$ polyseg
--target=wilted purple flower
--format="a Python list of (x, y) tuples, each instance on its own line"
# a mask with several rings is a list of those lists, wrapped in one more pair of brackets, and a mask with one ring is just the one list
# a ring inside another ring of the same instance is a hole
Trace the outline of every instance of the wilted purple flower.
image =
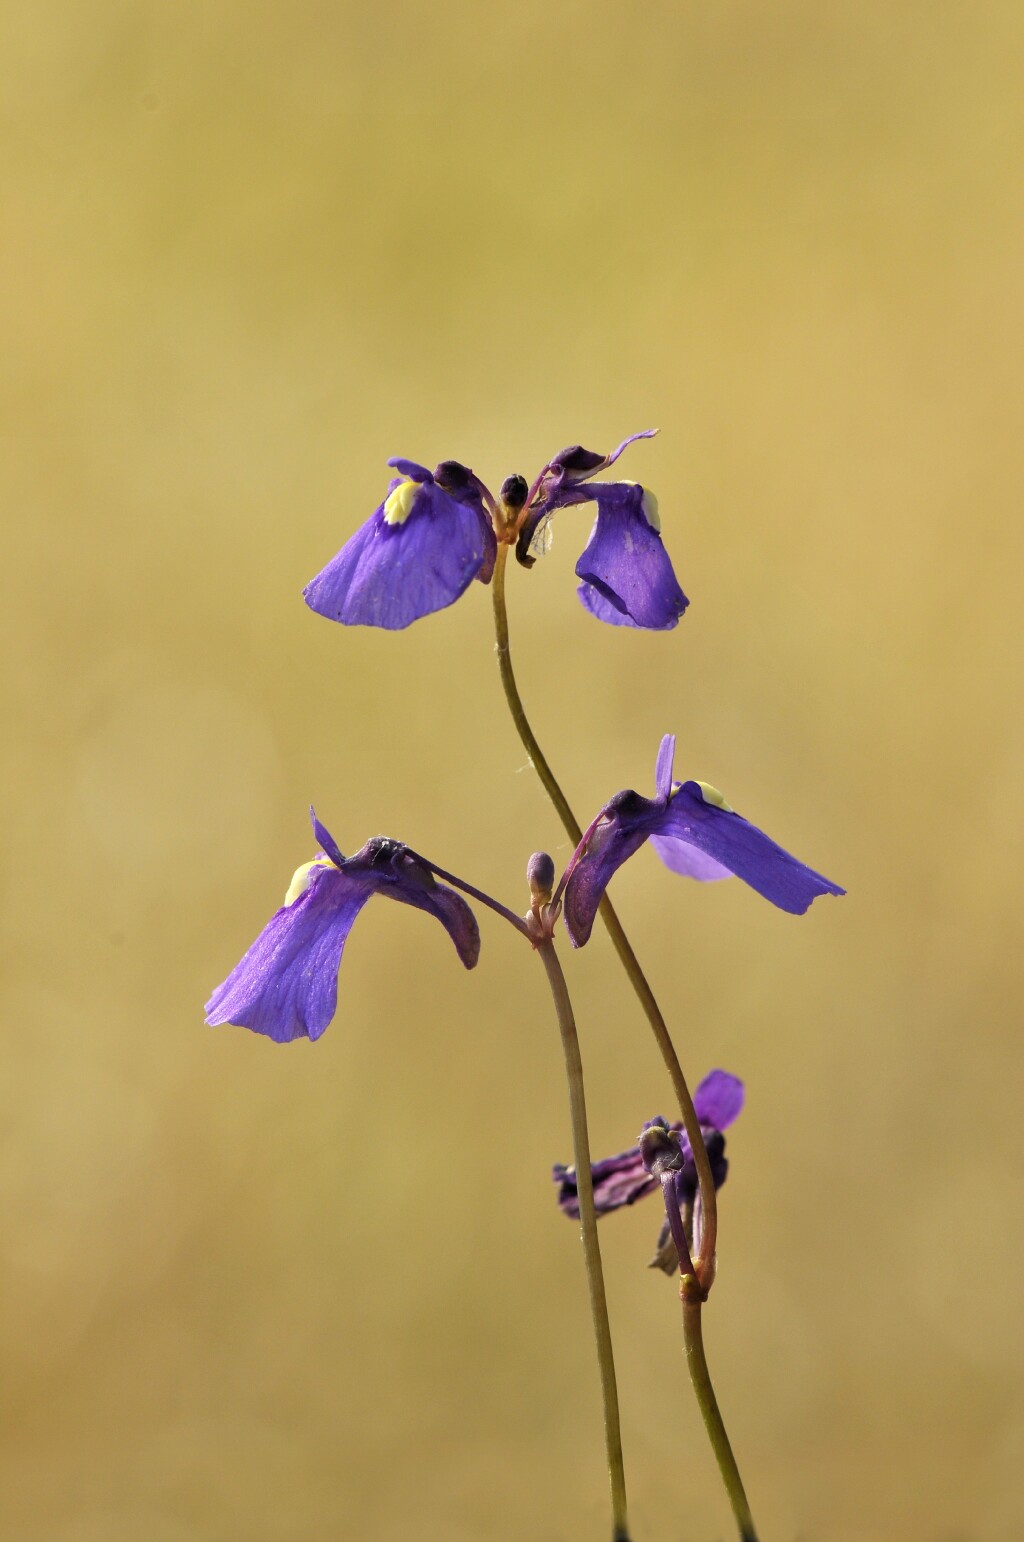
[(400, 475), (390, 482), (388, 496), (369, 519), (303, 591), (308, 607), (331, 620), (396, 630), (457, 600), (474, 578), (489, 582), (496, 554), (496, 537), (483, 501), (494, 502), (478, 478), (458, 462), (442, 462), (433, 473), (414, 462), (395, 457), (388, 462)]
[[(694, 1093), (694, 1106), (703, 1134), (716, 1190), (725, 1182), (729, 1163), (724, 1155), (725, 1140), (723, 1132), (740, 1114), (744, 1101), (744, 1086), (739, 1078), (721, 1069), (714, 1069), (704, 1078)], [(591, 1170), (596, 1214), (602, 1215), (631, 1204), (661, 1188), (658, 1178), (645, 1168), (643, 1155), (639, 1143), (630, 1149), (592, 1164)], [(696, 1170), (688, 1138), (681, 1123), (670, 1124), (661, 1117), (645, 1123), (644, 1131), (659, 1126), (678, 1137), (683, 1163), (674, 1176), (676, 1194), (682, 1211), (693, 1207), (698, 1191)], [(580, 1213), (575, 1168), (556, 1164), (552, 1171), (553, 1180), (559, 1185), (558, 1204), (567, 1216), (578, 1219)], [(665, 1239), (659, 1236), (659, 1249)]]
[(654, 435), (654, 429), (631, 436), (606, 457), (575, 444), (560, 452), (545, 468), (535, 484), (536, 493), (518, 535), (517, 555), (521, 563), (531, 565), (553, 514), (560, 508), (588, 501), (596, 503), (598, 514), (586, 547), (576, 566), (581, 604), (595, 617), (610, 624), (659, 630), (675, 627), (688, 602), (677, 581), (661, 537), (656, 498), (650, 491), (632, 481), (587, 485), (592, 477), (615, 462), (629, 443)]
[(846, 891), (797, 860), (733, 810), (716, 789), (700, 781), (673, 781), (674, 735), (663, 738), (656, 764), (656, 796), (650, 800), (633, 791), (620, 792), (605, 805), (570, 869), (564, 892), (564, 919), (572, 945), (581, 947), (588, 939), (604, 891), (617, 868), (649, 839), (662, 861), (674, 872), (706, 881), (736, 875), (783, 911), (802, 915), (819, 894), (843, 895)]
[(430, 870), (401, 843), (377, 836), (348, 859), (311, 811), (314, 834), (323, 852), (296, 870), (282, 906), (206, 1005), (206, 1021), (211, 1025), (230, 1023), (247, 1027), (283, 1043), (305, 1036), (314, 1041), (324, 1032), (336, 1011), (338, 970), (347, 936), (364, 903), (376, 893), (434, 914), (448, 932), (465, 967), (472, 968), (477, 962), (480, 947), (478, 924), (463, 897), (436, 881)]

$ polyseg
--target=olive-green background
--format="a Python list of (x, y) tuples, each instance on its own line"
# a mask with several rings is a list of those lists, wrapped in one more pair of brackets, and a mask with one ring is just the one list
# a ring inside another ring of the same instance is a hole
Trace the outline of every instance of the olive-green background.
[[(730, 1137), (717, 1288), (707, 1314), (708, 1352), (765, 1542), (1016, 1542), (1024, 1534), (1019, 983), (1021, 148), (1024, 15), (1018, 3), (539, 3), (39, 3), (2, 7), (2, 423), (5, 909), (0, 1253), (3, 1537), (25, 1542), (591, 1541), (608, 1535), (597, 1391), (579, 1243), (554, 1206), (548, 1164), (570, 1155), (560, 1056), (539, 967), (510, 931), (484, 914), (481, 966), (465, 975), (441, 930), (411, 910), (375, 903), (361, 916), (344, 959), (338, 1018), (320, 1043), (279, 1047), (237, 1028), (204, 1028), (201, 1005), (279, 902), (293, 867), (311, 855), (310, 800), (347, 851), (386, 831), (520, 907), (530, 850), (568, 851), (501, 708), (483, 587), (402, 635), (338, 629), (305, 610), (299, 590), (381, 498), (387, 455), (466, 460), (493, 486), (577, 439), (600, 450), (651, 424), (663, 431), (620, 466), (658, 491), (667, 544), (693, 605), (675, 633), (635, 635), (590, 620), (572, 594), (588, 511), (560, 515), (552, 557), (509, 582), (517, 664), (537, 728), (584, 821), (620, 786), (649, 789), (660, 734), (678, 734), (680, 773), (708, 779), (781, 842), (850, 889), (794, 920), (737, 883), (702, 887), (673, 877), (644, 851), (613, 887), (694, 1080), (719, 1063), (746, 1078), (749, 1105)], [(686, 1383), (673, 1287), (644, 1269), (658, 1220), (652, 1203), (602, 1223), (637, 1542), (716, 1542), (732, 1529)], [(596, 1151), (619, 1150), (671, 1098), (646, 1029), (602, 933), (566, 963), (579, 1011)]]

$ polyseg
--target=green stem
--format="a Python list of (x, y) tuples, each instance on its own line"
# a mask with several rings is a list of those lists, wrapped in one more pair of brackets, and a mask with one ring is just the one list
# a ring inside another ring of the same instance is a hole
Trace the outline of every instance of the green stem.
[[(701, 1254), (693, 1267), (706, 1291), (713, 1281), (717, 1225), (716, 1192), (704, 1143), (693, 1101), (663, 1015), (608, 896), (604, 894), (599, 911), (627, 975), (648, 1020), (672, 1082), (684, 1127), (693, 1153), (701, 1196), (703, 1225)], [(497, 658), (504, 694), (521, 741), (570, 839), (578, 846), (583, 832), (533, 733), (519, 693), (511, 661), (505, 587), (508, 545), (499, 544), (491, 588), (492, 592)]]
[(710, 1442), (713, 1448), (739, 1531), (741, 1542), (759, 1542), (741, 1478), (718, 1405), (705, 1356), (702, 1331), (702, 1291), (693, 1275), (685, 1275), (682, 1281), (681, 1289), (685, 1350), (690, 1376)]
[[(694, 1274), (684, 1276), (681, 1292), (687, 1362), (694, 1391), (743, 1542), (758, 1542), (740, 1475), (716, 1399), (703, 1347), (701, 1308), (714, 1276), (717, 1225), (716, 1193), (704, 1142), (691, 1096), (662, 1013), (607, 894), (601, 901), (600, 913), (628, 977), (648, 1019), (673, 1084), (683, 1122), (694, 1157), (700, 1189), (703, 1225), (700, 1257), (693, 1262)], [(521, 741), (570, 839), (578, 847), (583, 832), (533, 733), (518, 690), (511, 661), (505, 587), (508, 546), (500, 544), (498, 550), (492, 585), (497, 662), (505, 696)], [(592, 1204), (589, 1164), (583, 1181), (584, 1161), (576, 1154), (577, 1182), (583, 1215), (584, 1180)]]
[(594, 1204), (582, 1064), (575, 1021), (565, 979), (552, 942), (548, 938), (535, 943), (546, 972), (558, 1020), (566, 1066), (581, 1229), (602, 1390), (606, 1442), (613, 1511), (613, 1542), (629, 1542), (626, 1495), (616, 1381), (612, 1344)]

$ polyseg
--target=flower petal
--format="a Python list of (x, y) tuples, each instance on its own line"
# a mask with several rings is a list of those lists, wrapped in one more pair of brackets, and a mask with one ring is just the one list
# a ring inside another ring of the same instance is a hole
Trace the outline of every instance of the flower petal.
[(579, 583), (576, 594), (584, 608), (597, 619), (607, 624), (637, 629), (637, 623), (598, 589), (587, 583)]
[(489, 489), (470, 469), (455, 461), (450, 460), (437, 465), (432, 478), (445, 493), (457, 501), (475, 510), (479, 521), (483, 543), (483, 562), (474, 577), (485, 585), (491, 581), (497, 553), (497, 541), (493, 524), (484, 507), (495, 509), (495, 500)]
[(672, 755), (663, 739), (656, 770), (659, 797), (649, 801), (634, 791), (619, 792), (601, 811), (600, 820), (570, 872), (563, 895), (565, 927), (574, 947), (587, 942), (603, 894), (615, 870), (649, 838), (653, 840), (658, 856), (673, 870), (707, 881), (735, 874), (781, 909), (801, 915), (819, 894), (844, 895), (845, 890), (791, 856), (753, 825), (729, 808), (715, 789), (695, 781), (676, 784), (666, 804), (663, 788), (671, 772)]
[(613, 464), (630, 445), (638, 440), (656, 437), (659, 431), (658, 429), (652, 429), (637, 432), (629, 436), (623, 441), (608, 455), (600, 469), (606, 469)]
[(663, 813), (660, 805), (635, 793), (619, 794), (606, 808), (607, 820), (599, 825), (590, 838), (587, 848), (570, 875), (563, 894), (563, 915), (567, 933), (574, 948), (583, 946), (589, 938), (604, 891), (615, 872), (646, 840)]
[(459, 501), (431, 481), (423, 483), (403, 514), (392, 523), (385, 516), (384, 502), (303, 591), (308, 607), (331, 620), (397, 630), (456, 601), (493, 557), (494, 534), (478, 501)]
[(656, 761), (655, 776), (656, 796), (666, 803), (671, 794), (673, 779), (674, 758), (676, 742), (675, 735), (668, 734), (662, 737)]
[(683, 784), (673, 795), (654, 833), (688, 845), (737, 876), (778, 907), (792, 914), (803, 914), (815, 898), (823, 894), (843, 895), (843, 889), (796, 859), (740, 815), (705, 801), (698, 783), (691, 781)]
[(319, 867), (312, 869), (308, 887), (293, 903), (278, 910), (224, 982), (214, 991), (206, 1006), (206, 1021), (211, 1025), (231, 1023), (250, 1028), (280, 1043), (305, 1036), (314, 1041), (322, 1034), (335, 1014), (337, 999), (337, 976), (345, 942), (354, 921), (376, 886), (371, 875), (350, 876), (333, 868)]
[(553, 479), (559, 483), (587, 480), (612, 465), (631, 444), (640, 439), (652, 438), (658, 434), (657, 428), (633, 434), (623, 441), (608, 455), (590, 451), (577, 444), (561, 450), (548, 464), (548, 470), (553, 473)]
[(388, 466), (398, 471), (400, 476), (422, 483), (427, 483), (433, 480), (430, 471), (425, 466), (402, 457), (391, 457), (385, 462)]
[(737, 1118), (743, 1107), (745, 1098), (744, 1083), (737, 1077), (721, 1069), (714, 1069), (705, 1076), (695, 1090), (693, 1099), (695, 1112), (701, 1125), (723, 1131)]
[(364, 870), (380, 894), (432, 914), (446, 928), (465, 967), (472, 968), (478, 961), (480, 946), (479, 928), (472, 910), (460, 894), (437, 881), (429, 867), (402, 843), (385, 837), (374, 837), (345, 864), (348, 871)]
[[(598, 506), (598, 514), (588, 544), (576, 565), (576, 575), (600, 593), (619, 612), (629, 617), (633, 624), (646, 629), (663, 630), (674, 628), (689, 603), (679, 585), (659, 532), (653, 528), (643, 509), (644, 490), (638, 483), (596, 484), (588, 491)], [(593, 609), (581, 596), (588, 609)]]
[(733, 876), (731, 870), (707, 855), (696, 847), (679, 840), (659, 835), (652, 835), (651, 843), (662, 862), (673, 872), (702, 881), (713, 881)]
[(318, 819), (312, 804), (309, 810), (314, 836), (324, 853), (338, 868), (342, 868), (346, 860), (335, 840)]
[[(638, 1147), (592, 1163), (591, 1168), (596, 1214), (601, 1215), (632, 1204), (658, 1187), (658, 1181), (645, 1171)], [(558, 1200), (559, 1207), (570, 1217), (578, 1218), (580, 1214), (575, 1168), (556, 1165), (552, 1171), (553, 1180), (560, 1185)]]
[(435, 882), (432, 888), (422, 890), (398, 885), (382, 888), (380, 892), (394, 899), (421, 909), (435, 916), (446, 929), (464, 966), (468, 969), (474, 968), (479, 959), (480, 945), (479, 927), (473, 912), (463, 897), (446, 886)]
[[(548, 544), (543, 535), (555, 510), (572, 504), (591, 500), (596, 494), (584, 484), (616, 461), (626, 448), (636, 440), (653, 437), (659, 431), (652, 429), (630, 435), (609, 455), (591, 451), (578, 444), (564, 448), (546, 464), (536, 483), (536, 497), (521, 526), (516, 546), (516, 558), (524, 566), (531, 567), (536, 557), (546, 552)], [(604, 613), (587, 592), (580, 590), (579, 595), (584, 606), (601, 619), (617, 625), (635, 625), (634, 619), (622, 620)], [(613, 603), (612, 611), (622, 609)]]

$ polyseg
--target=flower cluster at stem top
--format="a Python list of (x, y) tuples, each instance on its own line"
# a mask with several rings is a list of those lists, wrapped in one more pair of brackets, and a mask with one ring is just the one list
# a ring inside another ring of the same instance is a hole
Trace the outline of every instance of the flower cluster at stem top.
[(633, 482), (594, 482), (590, 479), (613, 464), (630, 443), (653, 434), (654, 430), (632, 435), (607, 456), (572, 445), (547, 462), (529, 489), (521, 477), (508, 478), (497, 499), (471, 470), (455, 460), (441, 462), (433, 472), (413, 461), (395, 457), (387, 463), (397, 472), (381, 505), (303, 591), (308, 606), (333, 621), (397, 630), (456, 601), (475, 579), (488, 584), (493, 574), (498, 541), (514, 545), (521, 564), (530, 566), (544, 546), (552, 518), (558, 510), (586, 502), (595, 503), (598, 513), (587, 544), (576, 566), (579, 600), (594, 617), (614, 625), (665, 631), (675, 626), (687, 605), (662, 540), (656, 499), (650, 491)]

